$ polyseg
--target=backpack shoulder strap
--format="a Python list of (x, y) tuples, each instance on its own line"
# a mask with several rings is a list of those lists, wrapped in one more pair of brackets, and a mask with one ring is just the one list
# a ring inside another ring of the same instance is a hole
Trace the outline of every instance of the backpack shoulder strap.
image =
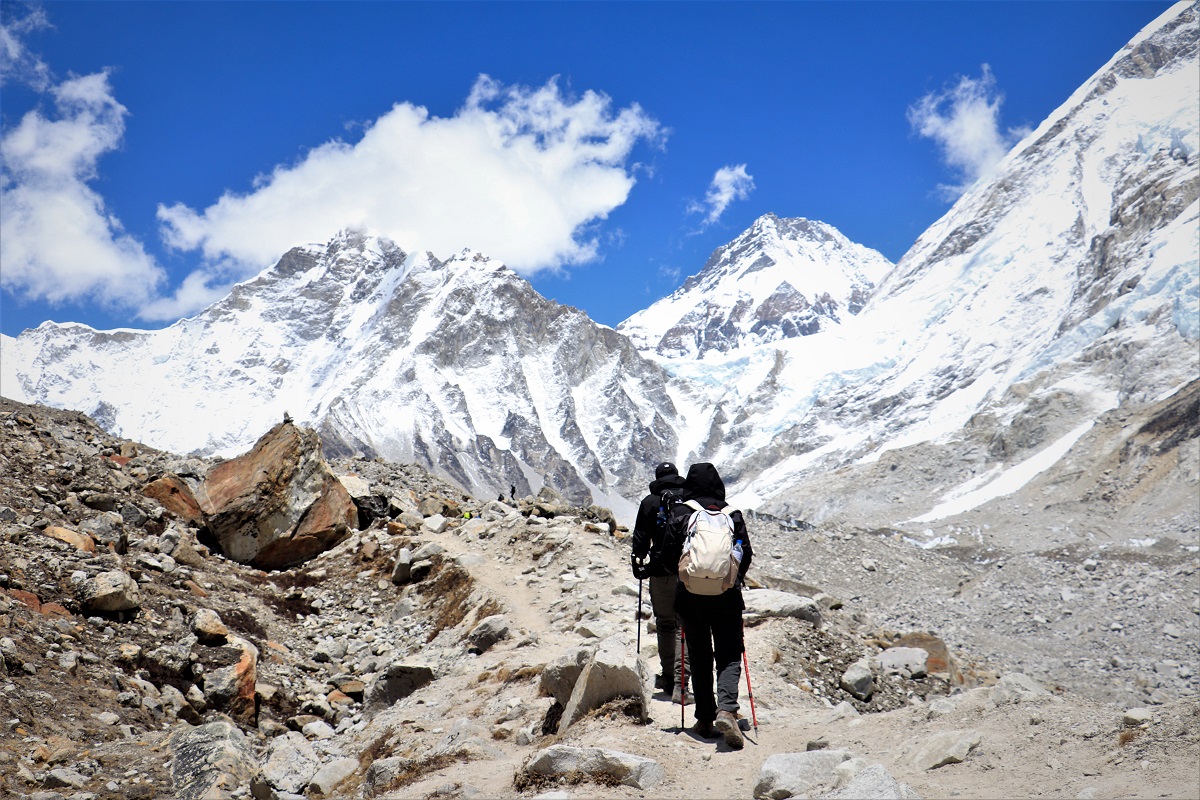
[(684, 504), (696, 511), (701, 511), (705, 510), (703, 506), (693, 499), (688, 499)]

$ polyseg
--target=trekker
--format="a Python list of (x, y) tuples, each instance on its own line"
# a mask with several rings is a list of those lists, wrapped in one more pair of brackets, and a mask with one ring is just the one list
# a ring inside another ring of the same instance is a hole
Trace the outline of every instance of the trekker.
[(679, 671), (676, 655), (678, 634), (674, 606), (678, 577), (676, 569), (677, 562), (667, 563), (663, 558), (665, 530), (659, 515), (665, 510), (663, 492), (674, 492), (675, 498), (682, 499), (684, 481), (673, 463), (663, 461), (655, 469), (655, 480), (649, 484), (649, 494), (642, 500), (637, 513), (632, 539), (631, 561), (635, 578), (648, 578), (651, 603), (656, 625), (660, 666), (660, 673), (655, 679), (655, 688), (669, 695), (675, 692), (675, 679)]
[[(731, 748), (740, 749), (744, 743), (737, 717), (742, 654), (744, 649), (742, 616), (745, 606), (740, 588), (752, 559), (752, 549), (745, 523), (740, 511), (729, 509), (727, 513), (733, 527), (733, 554), (740, 543), (740, 559), (731, 588), (717, 594), (705, 595), (691, 592), (681, 579), (677, 585), (675, 609), (684, 633), (684, 640), (693, 693), (696, 723), (691, 730), (704, 738), (715, 738), (719, 733)], [(684, 486), (684, 497), (714, 511), (728, 508), (725, 498), (725, 485), (712, 463), (691, 464)], [(714, 666), (716, 683), (714, 697)]]

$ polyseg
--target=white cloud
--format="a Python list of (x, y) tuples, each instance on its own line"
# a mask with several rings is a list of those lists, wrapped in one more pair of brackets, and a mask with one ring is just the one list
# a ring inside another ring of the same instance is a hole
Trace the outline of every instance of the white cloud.
[(247, 273), (259, 270), (296, 244), (325, 240), (342, 228), (355, 227), (386, 236), (408, 249), (427, 249), (444, 256), (468, 246), (500, 258), (524, 274), (595, 259), (599, 243), (585, 228), (623, 203), (635, 182), (625, 163), (638, 140), (661, 141), (665, 132), (636, 105), (615, 112), (608, 97), (590, 90), (577, 98), (565, 97), (554, 80), (539, 88), (504, 85), (480, 75), (463, 107), (450, 118), (431, 117), (424, 108), (401, 102), (369, 126), (357, 144), (334, 140), (311, 150), (297, 165), (277, 167), (270, 175), (260, 176), (248, 194), (229, 192), (200, 212), (180, 204), (158, 208), (164, 237), (171, 246), (185, 250), (199, 249), (208, 261), (227, 259), (242, 263)]
[(997, 90), (995, 79), (988, 64), (983, 64), (981, 78), (960, 77), (956, 85), (941, 92), (927, 94), (907, 109), (907, 117), (914, 130), (920, 135), (934, 140), (940, 148), (944, 162), (962, 177), (960, 185), (944, 185), (940, 187), (948, 196), (955, 197), (962, 194), (975, 181), (988, 176), (1013, 145), (1027, 133), (1029, 129), (1019, 128), (1001, 132), (999, 118), (1004, 95)]
[(717, 170), (706, 193), (704, 203), (691, 203), (688, 210), (692, 213), (705, 213), (704, 227), (715, 223), (734, 200), (746, 199), (754, 188), (753, 177), (746, 172), (746, 163), (735, 166), (725, 166)]
[(35, 7), (29, 9), (24, 17), (14, 18), (13, 13), (15, 6), (6, 4), (5, 15), (9, 18), (0, 24), (0, 86), (15, 80), (28, 84), (37, 91), (44, 91), (50, 85), (50, 72), (48, 66), (36, 55), (27, 48), (22, 38), (32, 31), (51, 27), (47, 17), (42, 9)]
[(14, 294), (55, 303), (86, 300), (112, 306), (136, 306), (154, 297), (165, 275), (136, 239), (123, 232), (120, 222), (107, 212), (103, 198), (87, 185), (95, 176), (98, 157), (118, 146), (123, 134), (126, 109), (113, 98), (106, 72), (69, 79), (51, 89), (58, 113), (53, 120), (36, 111), (26, 114), (18, 125), (0, 137), (3, 170), (0, 174), (0, 205), (4, 206), (0, 244), (0, 286)]

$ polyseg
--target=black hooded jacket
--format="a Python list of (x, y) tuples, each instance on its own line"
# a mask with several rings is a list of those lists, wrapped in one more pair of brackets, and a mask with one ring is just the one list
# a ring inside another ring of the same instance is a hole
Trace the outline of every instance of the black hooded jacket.
[[(660, 529), (657, 518), (662, 503), (661, 495), (664, 490), (673, 489), (679, 492), (683, 489), (684, 479), (675, 473), (652, 481), (649, 485), (650, 494), (642, 500), (637, 513), (632, 538), (632, 553), (640, 559), (644, 558), (652, 551), (659, 552), (663, 544), (662, 539), (663, 533)], [(665, 576), (673, 574), (671, 568), (662, 564), (661, 560), (651, 560), (652, 575)]]
[[(745, 608), (740, 587), (752, 560), (753, 552), (744, 519), (740, 511), (734, 510), (728, 514), (733, 522), (735, 540), (742, 542), (742, 558), (739, 568), (737, 585), (718, 596), (700, 596), (688, 592), (681, 581), (678, 587), (676, 598), (676, 611), (682, 614), (701, 613), (708, 611), (728, 610), (740, 612)], [(697, 463), (690, 466), (684, 485), (684, 497), (688, 500), (694, 500), (707, 508), (723, 509), (728, 507), (725, 497), (725, 486), (714, 465), (710, 463)]]

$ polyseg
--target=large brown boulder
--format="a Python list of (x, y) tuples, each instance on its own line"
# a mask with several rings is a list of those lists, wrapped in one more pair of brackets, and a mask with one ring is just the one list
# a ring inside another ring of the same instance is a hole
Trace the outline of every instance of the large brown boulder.
[(249, 453), (219, 464), (211, 470), (195, 494), (210, 531), (227, 557), (265, 570), (283, 569), (309, 559), (338, 543), (357, 522), (357, 510), (350, 495), (324, 462), (317, 432), (283, 422), (261, 437)]

